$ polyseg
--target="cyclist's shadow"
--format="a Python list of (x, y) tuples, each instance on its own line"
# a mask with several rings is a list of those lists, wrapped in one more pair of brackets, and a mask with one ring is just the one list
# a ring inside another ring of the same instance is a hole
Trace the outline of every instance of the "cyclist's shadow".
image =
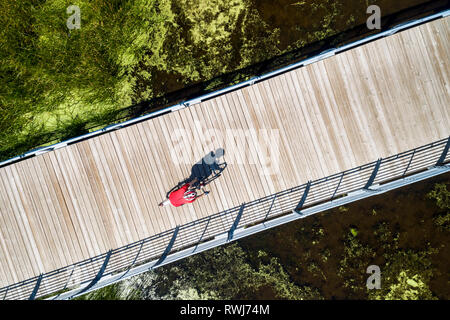
[(227, 165), (226, 161), (219, 163), (221, 158), (224, 156), (225, 152), (223, 148), (218, 148), (216, 151), (212, 151), (207, 154), (200, 160), (192, 166), (191, 170), (191, 174), (188, 178), (181, 181), (167, 193), (167, 198), (171, 192), (176, 190), (185, 184), (197, 178), (198, 182), (193, 185), (196, 189), (200, 188), (200, 184), (206, 185), (220, 176), (225, 169)]

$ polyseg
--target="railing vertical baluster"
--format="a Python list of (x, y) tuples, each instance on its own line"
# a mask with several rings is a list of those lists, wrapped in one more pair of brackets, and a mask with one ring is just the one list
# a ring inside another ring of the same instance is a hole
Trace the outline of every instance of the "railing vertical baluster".
[(8, 286), (5, 291), (4, 297), (3, 300), (6, 300), (6, 297), (8, 292), (10, 288)]
[(29, 300), (34, 300), (37, 294), (38, 290), (40, 286), (41, 281), (43, 277), (43, 274), (40, 274), (36, 282), (36, 284), (29, 298)]
[(331, 198), (331, 200), (333, 200), (339, 188), (345, 174), (345, 172), (343, 172), (341, 176), (337, 186)]
[(112, 250), (111, 250), (107, 252), (105, 259), (102, 265), (95, 278), (85, 287), (73, 295), (74, 296), (80, 295), (81, 294), (85, 292), (95, 285), (101, 278), (108, 264), (110, 258), (112, 254)]
[(142, 240), (138, 251), (133, 261), (129, 266), (127, 269), (127, 271), (120, 277), (119, 277), (117, 281), (118, 281), (126, 275), (131, 269), (135, 264), (138, 258), (143, 247), (143, 245), (145, 240), (146, 239)]
[(270, 213), (273, 206), (276, 198), (277, 196), (277, 195), (276, 193), (273, 197), (271, 204), (268, 211), (267, 212), (264, 218), (264, 222), (265, 221)]
[(193, 252), (195, 252), (202, 239), (205, 234), (211, 220), (212, 216), (210, 216), (207, 222), (202, 234), (199, 239), (193, 250)]
[(245, 204), (242, 204), (237, 215), (233, 224), (228, 232), (227, 242), (233, 239), (234, 232), (238, 225), (244, 210)]
[(171, 239), (168, 245), (163, 253), (160, 258), (153, 266), (154, 267), (162, 263), (170, 252), (173, 245), (175, 241), (179, 230), (179, 226), (178, 225), (175, 229)]
[(403, 176), (406, 174), (408, 169), (409, 169), (410, 165), (411, 164), (416, 151), (415, 149), (414, 149), (410, 159), (407, 166), (402, 175)]
[(362, 189), (369, 190), (369, 188), (373, 183), (375, 179), (378, 172), (379, 168), (381, 164), (382, 159), (381, 158), (377, 160), (377, 161), (370, 177), (366, 184)]
[(436, 166), (442, 166), (448, 153), (449, 147), (450, 149), (450, 135), (449, 137), (442, 153), (436, 164)]
[(301, 212), (299, 212), (302, 208), (306, 200), (311, 185), (311, 181), (308, 181), (301, 199), (294, 210), (294, 212), (299, 214)]

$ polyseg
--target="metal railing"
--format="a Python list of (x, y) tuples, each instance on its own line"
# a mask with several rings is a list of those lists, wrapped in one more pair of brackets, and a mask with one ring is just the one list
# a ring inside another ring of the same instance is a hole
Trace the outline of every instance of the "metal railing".
[[(0, 289), (0, 299), (34, 299), (59, 292), (61, 297), (68, 298), (79, 295), (93, 288), (102, 278), (122, 274), (112, 282), (115, 282), (136, 273), (131, 271), (141, 265), (147, 264), (142, 272), (162, 265), (166, 258), (190, 247), (189, 253), (180, 255), (177, 259), (199, 252), (196, 248), (209, 241), (225, 238), (221, 243), (235, 240), (234, 234), (236, 230), (268, 222), (272, 219), (291, 213), (302, 215), (306, 208), (319, 208), (324, 202), (342, 198), (356, 191), (363, 191), (370, 196), (374, 187), (390, 181), (403, 178), (432, 167), (448, 168), (449, 156), (450, 137), (417, 148), (336, 174), (300, 185), (195, 221), (179, 226), (173, 229), (83, 261)], [(66, 290), (70, 293), (61, 293)]]

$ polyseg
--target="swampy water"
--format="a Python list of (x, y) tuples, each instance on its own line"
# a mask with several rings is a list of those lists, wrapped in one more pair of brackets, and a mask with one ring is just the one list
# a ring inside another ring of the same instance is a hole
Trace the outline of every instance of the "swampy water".
[[(195, 14), (186, 11), (181, 3), (172, 3), (172, 10), (176, 13), (175, 20), (180, 29), (167, 35), (165, 54), (176, 62), (179, 66), (162, 69), (157, 67), (143, 68), (152, 75), (151, 80), (139, 76), (136, 88), (135, 102), (141, 101), (149, 94), (145, 89), (151, 88), (151, 97), (164, 96), (171, 92), (182, 91), (174, 96), (179, 99), (202, 94), (206, 90), (219, 88), (277, 68), (290, 63), (313, 43), (324, 41), (323, 46), (330, 40), (336, 45), (345, 38), (330, 39), (334, 36), (341, 34), (358, 26), (364, 26), (369, 16), (366, 11), (369, 5), (375, 4), (380, 7), (382, 17), (392, 17), (408, 9), (423, 5), (424, 11), (429, 1), (420, 0), (378, 1), (356, 0), (332, 0), (310, 1), (284, 0), (275, 1), (269, 0), (236, 0), (230, 2), (229, 7), (217, 5), (215, 1), (208, 2)], [(364, 29), (359, 33), (362, 38), (368, 30)], [(169, 44), (176, 46), (181, 43), (183, 47), (171, 48)], [(197, 32), (207, 37), (205, 42)], [(263, 63), (272, 59), (273, 65)], [(420, 15), (420, 9), (413, 14)], [(221, 23), (227, 20), (226, 27)], [(198, 19), (205, 20), (201, 24)], [(276, 58), (285, 55), (285, 58)], [(156, 100), (160, 102), (167, 100)]]
[[(223, 14), (230, 22), (230, 31), (225, 28), (223, 33), (212, 31), (207, 27), (201, 30), (211, 32), (212, 37), (222, 38), (220, 43), (212, 39), (208, 41), (209, 47), (197, 47), (194, 39), (189, 31), (193, 28), (193, 23), (185, 14), (181, 5), (173, 5), (174, 11), (178, 14), (175, 18), (177, 23), (182, 28), (181, 36), (184, 40), (183, 45), (188, 46), (193, 58), (198, 60), (199, 64), (203, 63), (202, 67), (194, 68), (198, 76), (194, 78), (192, 73), (172, 72), (165, 70), (153, 70), (154, 77), (152, 83), (155, 95), (159, 95), (178, 90), (198, 82), (207, 81), (211, 78), (219, 76), (224, 72), (230, 72), (277, 56), (290, 51), (299, 49), (317, 41), (322, 40), (366, 23), (369, 16), (366, 11), (369, 5), (379, 5), (382, 17), (389, 16), (428, 2), (423, 0), (401, 0), (397, 1), (383, 0), (376, 1), (360, 0), (332, 0), (310, 1), (286, 0), (242, 0), (232, 2), (231, 6), (236, 9), (236, 15), (224, 10)], [(220, 15), (219, 11), (205, 9), (202, 18), (207, 19), (206, 23), (217, 20)], [(222, 57), (212, 57), (208, 54), (208, 50), (215, 51), (221, 46), (225, 53), (233, 52)], [(205, 57), (210, 58), (206, 62)]]

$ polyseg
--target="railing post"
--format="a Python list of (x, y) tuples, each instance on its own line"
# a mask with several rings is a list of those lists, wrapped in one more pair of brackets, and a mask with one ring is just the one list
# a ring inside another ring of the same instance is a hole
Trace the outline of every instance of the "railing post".
[(311, 181), (308, 181), (301, 199), (294, 210), (295, 213), (300, 214), (300, 212), (299, 212), (302, 208), (306, 200), (311, 185)]
[(246, 204), (242, 204), (237, 215), (233, 224), (228, 232), (227, 242), (233, 239), (234, 232), (238, 225), (242, 215), (245, 205)]
[(40, 286), (41, 281), (43, 277), (43, 274), (40, 274), (36, 282), (36, 284), (29, 298), (29, 300), (34, 300), (37, 294), (38, 290)]
[(264, 222), (265, 221), (270, 213), (276, 199), (277, 195), (276, 193), (273, 197), (271, 204), (268, 211), (265, 216), (264, 218)]
[(212, 218), (212, 216), (210, 216), (207, 222), (202, 234), (199, 239), (193, 250), (193, 252), (195, 252), (203, 238), (205, 234), (210, 222)]
[(331, 198), (331, 200), (333, 200), (339, 188), (344, 176), (345, 172), (342, 172), (342, 174), (339, 181), (337, 186)]
[(158, 261), (154, 264), (152, 268), (155, 267), (160, 264), (165, 260), (167, 256), (170, 252), (176, 239), (178, 231), (179, 231), (179, 227), (178, 225), (175, 229), (171, 239), (168, 245)]
[(410, 159), (407, 166), (402, 175), (403, 177), (406, 174), (411, 164), (415, 154), (416, 150), (417, 149), (414, 149)]
[(96, 276), (88, 285), (78, 292), (73, 295), (72, 296), (71, 298), (75, 296), (79, 295), (88, 290), (92, 287), (101, 279), (104, 272), (107, 266), (112, 253), (112, 250), (111, 250), (107, 252), (106, 256), (101, 268), (100, 269)]
[(117, 281), (124, 277), (131, 269), (133, 267), (137, 260), (139, 256), (143, 246), (144, 242), (144, 240), (142, 240), (138, 251), (133, 261), (127, 269), (127, 270), (120, 278), (119, 277)]
[(376, 163), (371, 175), (365, 186), (364, 185), (363, 189), (368, 190), (369, 190), (369, 188), (373, 183), (375, 179), (381, 163), (382, 159), (380, 158), (379, 158)]
[(450, 135), (449, 137), (442, 153), (436, 164), (436, 166), (442, 166), (448, 153), (448, 151), (450, 147)]

